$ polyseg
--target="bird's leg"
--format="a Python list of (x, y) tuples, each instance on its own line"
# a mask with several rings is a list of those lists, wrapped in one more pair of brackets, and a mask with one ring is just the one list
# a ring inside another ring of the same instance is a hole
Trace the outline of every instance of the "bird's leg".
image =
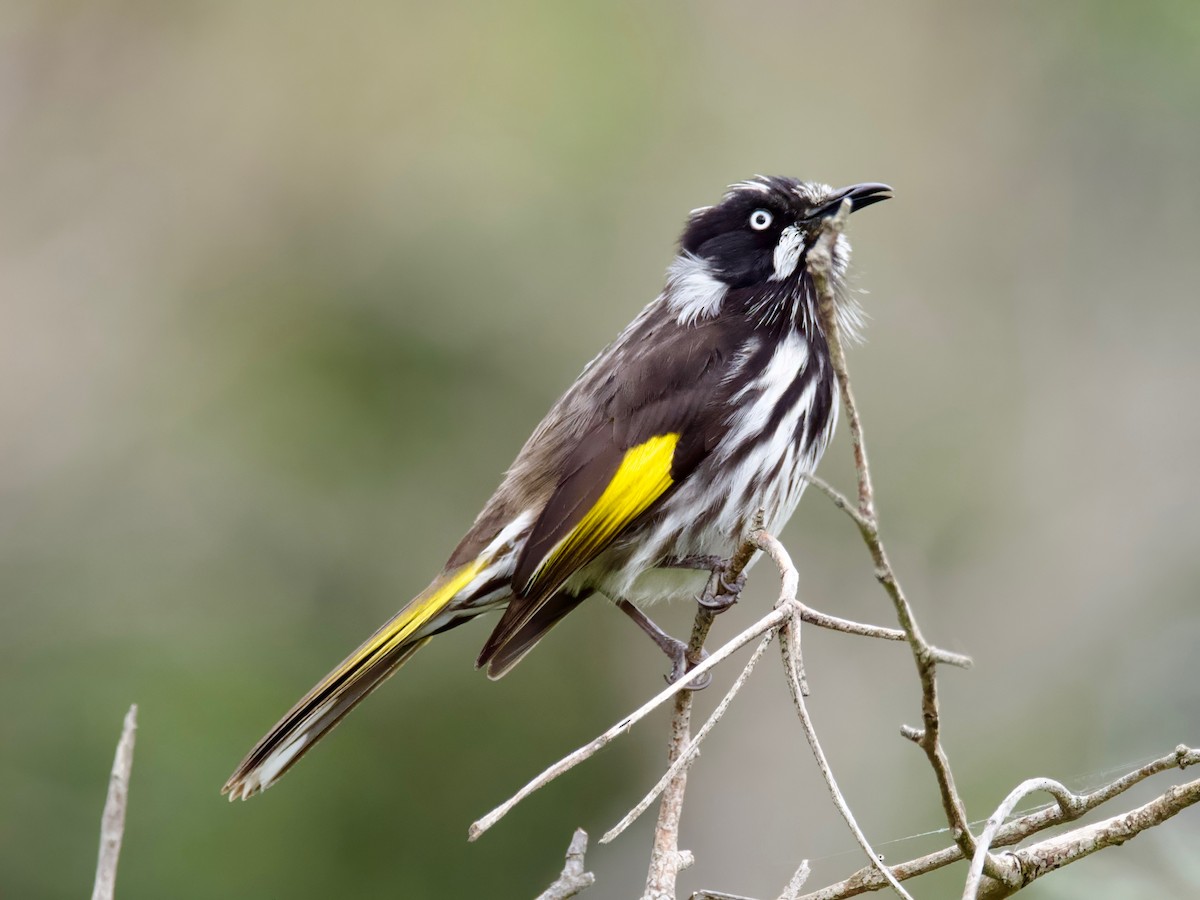
[[(668, 683), (674, 683), (685, 675), (689, 667), (687, 656), (688, 644), (670, 636), (632, 603), (624, 599), (616, 601), (616, 606), (637, 624), (672, 661), (672, 671), (667, 677)], [(708, 686), (711, 681), (711, 673), (707, 673), (688, 686), (688, 690), (700, 690)], [(701, 660), (707, 657), (707, 651), (702, 651)]]
[(659, 565), (664, 568), (679, 568), (711, 571), (712, 575), (703, 592), (697, 599), (697, 603), (702, 607), (716, 614), (724, 612), (737, 602), (746, 582), (745, 571), (740, 572), (736, 578), (730, 578), (728, 574), (730, 561), (714, 555), (696, 555), (698, 556), (669, 557)]

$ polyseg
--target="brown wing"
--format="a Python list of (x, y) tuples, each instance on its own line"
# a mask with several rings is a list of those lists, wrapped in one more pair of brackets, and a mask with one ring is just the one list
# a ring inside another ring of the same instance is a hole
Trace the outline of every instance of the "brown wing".
[(597, 400), (590, 426), (581, 433), (518, 558), (513, 581), (514, 597), (480, 654), (478, 665), (483, 665), (530, 622), (572, 574), (593, 560), (622, 533), (651, 512), (690, 474), (717, 443), (727, 427), (726, 403), (730, 389), (724, 377), (736, 346), (736, 336), (714, 323), (684, 327), (672, 322), (657, 335), (645, 335), (642, 357), (626, 359), (624, 365), (604, 373), (606, 391)]

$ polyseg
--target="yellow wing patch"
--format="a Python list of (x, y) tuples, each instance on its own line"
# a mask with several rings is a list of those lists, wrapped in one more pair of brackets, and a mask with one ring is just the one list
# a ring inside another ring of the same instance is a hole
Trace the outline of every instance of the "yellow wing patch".
[(652, 438), (627, 450), (618, 468), (603, 493), (569, 533), (554, 546), (530, 580), (530, 588), (543, 580), (556, 581), (595, 558), (621, 530), (643, 512), (673, 484), (670, 472), (679, 434), (671, 433)]

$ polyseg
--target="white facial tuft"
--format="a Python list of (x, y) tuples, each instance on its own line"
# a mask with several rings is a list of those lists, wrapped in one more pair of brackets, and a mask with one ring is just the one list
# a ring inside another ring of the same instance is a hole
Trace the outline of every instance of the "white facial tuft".
[(728, 290), (728, 286), (714, 276), (706, 261), (689, 253), (681, 253), (668, 268), (665, 293), (667, 305), (676, 313), (678, 323), (686, 326), (717, 315)]
[(774, 271), (770, 280), (781, 281), (792, 275), (795, 271), (804, 248), (804, 233), (796, 225), (789, 225), (783, 229), (773, 255)]

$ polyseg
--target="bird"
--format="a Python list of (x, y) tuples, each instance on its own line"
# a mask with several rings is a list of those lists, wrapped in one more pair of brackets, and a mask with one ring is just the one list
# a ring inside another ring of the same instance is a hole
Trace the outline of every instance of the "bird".
[[(533, 431), (492, 496), (432, 582), (297, 702), (249, 752), (222, 788), (232, 801), (266, 790), (366, 697), (433, 637), (489, 611), (501, 613), (476, 662), (494, 680), (506, 674), (567, 614), (596, 593), (608, 597), (669, 655), (674, 680), (687, 672), (686, 645), (663, 632), (642, 609), (655, 602), (681, 598), (700, 599), (742, 541), (757, 513), (768, 532), (776, 533), (792, 514), (836, 427), (838, 386), (807, 260), (824, 220), (848, 202), (855, 211), (893, 196), (888, 185), (867, 182), (840, 189), (784, 176), (756, 176), (729, 186), (717, 203), (690, 211), (661, 292), (581, 373)], [(845, 282), (851, 246), (841, 234), (832, 247), (837, 330), (853, 341), (859, 334), (865, 317)], [(725, 593), (736, 599), (740, 578)]]

